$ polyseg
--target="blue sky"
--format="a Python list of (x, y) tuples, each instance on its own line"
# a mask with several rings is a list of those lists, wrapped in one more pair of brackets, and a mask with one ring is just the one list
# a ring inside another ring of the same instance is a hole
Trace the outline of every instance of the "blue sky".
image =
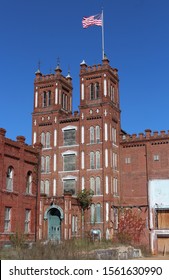
[(88, 65), (100, 64), (102, 59), (101, 42), (101, 27), (95, 26), (83, 29), (81, 22), (83, 16), (94, 15), (102, 11), (100, 7), (104, 7), (105, 52), (110, 61), (111, 66), (119, 69), (120, 85), (121, 116), (122, 128), (130, 134), (142, 132), (148, 128), (159, 131), (169, 129), (168, 115), (169, 93), (169, 0), (163, 0), (64, 0), (60, 1), (54, 0), (0, 0), (0, 34), (1, 38), (0, 49), (0, 75), (1, 79), (0, 94), (1, 105), (0, 112), (0, 126), (7, 130), (6, 136), (15, 140), (17, 135), (25, 135), (27, 144), (31, 144), (31, 134), (33, 103), (33, 83), (39, 60), (41, 61), (41, 72), (45, 74), (50, 73), (56, 67), (58, 56), (63, 75), (67, 75), (69, 68), (73, 79), (73, 110), (77, 110), (79, 103), (79, 76), (80, 64), (84, 58)]

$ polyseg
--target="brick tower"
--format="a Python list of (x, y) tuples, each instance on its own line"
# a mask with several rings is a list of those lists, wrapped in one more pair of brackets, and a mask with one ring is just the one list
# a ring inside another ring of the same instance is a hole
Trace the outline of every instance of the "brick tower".
[(112, 68), (109, 64), (109, 60), (105, 57), (100, 65), (95, 65), (89, 68), (83, 60), (80, 66), (80, 101), (79, 112), (75, 111), (72, 115), (72, 80), (70, 76), (64, 77), (58, 64), (55, 70), (55, 74), (44, 75), (38, 70), (35, 77), (34, 88), (33, 134), (32, 139), (33, 143), (39, 141), (43, 144), (41, 163), (41, 192), (39, 236), (40, 239), (53, 239), (58, 240), (81, 236), (81, 210), (77, 202), (76, 196), (78, 192), (85, 188), (93, 190), (94, 194), (91, 207), (86, 211), (85, 224), (85, 230), (87, 233), (96, 232), (101, 237), (110, 237), (112, 233), (112, 226), (111, 221), (114, 216), (112, 205), (117, 203), (119, 192), (119, 146), (120, 124), (120, 117), (117, 69)]

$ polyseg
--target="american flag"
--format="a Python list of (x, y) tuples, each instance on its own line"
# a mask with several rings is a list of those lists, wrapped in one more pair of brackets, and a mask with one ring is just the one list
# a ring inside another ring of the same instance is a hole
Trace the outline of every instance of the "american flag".
[(83, 29), (84, 28), (88, 28), (88, 27), (93, 25), (102, 26), (102, 13), (100, 14), (94, 15), (87, 17), (83, 17), (82, 22)]

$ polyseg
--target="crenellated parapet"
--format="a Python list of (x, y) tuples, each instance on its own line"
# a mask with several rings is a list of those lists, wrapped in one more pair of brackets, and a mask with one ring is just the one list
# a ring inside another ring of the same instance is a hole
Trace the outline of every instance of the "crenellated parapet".
[(132, 134), (133, 135), (122, 133), (120, 137), (121, 137), (121, 141), (122, 143), (129, 142), (135, 142), (139, 141), (154, 140), (169, 139), (169, 129), (168, 131), (162, 130), (158, 132), (159, 131), (154, 131), (153, 133), (150, 129), (146, 129), (144, 133)]
[(109, 64), (109, 60), (108, 59), (104, 59), (103, 62), (103, 64), (99, 64), (91, 66), (88, 66), (84, 60), (83, 60), (81, 64), (80, 63), (81, 68), (80, 72), (81, 74), (86, 73), (90, 73), (91, 75), (92, 71), (94, 73), (95, 71), (108, 69), (111, 72), (116, 76), (118, 77), (118, 70), (116, 68), (112, 68)]

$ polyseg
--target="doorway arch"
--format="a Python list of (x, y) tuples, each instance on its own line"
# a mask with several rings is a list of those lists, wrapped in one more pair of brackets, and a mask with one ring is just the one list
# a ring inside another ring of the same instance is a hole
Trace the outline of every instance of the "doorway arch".
[(60, 207), (56, 205), (52, 205), (45, 211), (44, 218), (46, 220), (48, 220), (48, 240), (57, 241), (59, 242), (61, 239), (61, 222), (63, 218), (63, 211)]

